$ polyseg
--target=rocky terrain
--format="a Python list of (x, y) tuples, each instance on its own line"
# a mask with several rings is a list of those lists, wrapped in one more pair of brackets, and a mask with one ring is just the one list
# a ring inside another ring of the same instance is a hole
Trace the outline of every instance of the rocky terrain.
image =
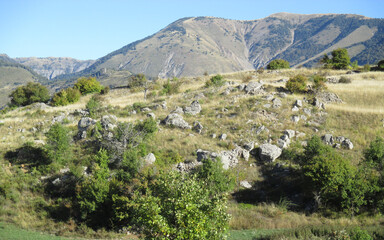
[(79, 60), (67, 57), (51, 57), (45, 58), (27, 57), (22, 58), (15, 58), (14, 60), (19, 63), (29, 67), (35, 71), (42, 76), (43, 76), (50, 80), (60, 75), (67, 74), (75, 73), (84, 70), (95, 62), (94, 60)]

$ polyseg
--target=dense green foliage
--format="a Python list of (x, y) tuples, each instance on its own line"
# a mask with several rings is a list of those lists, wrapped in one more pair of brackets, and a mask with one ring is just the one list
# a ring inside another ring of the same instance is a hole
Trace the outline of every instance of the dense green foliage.
[(70, 143), (69, 129), (59, 123), (54, 123), (46, 134), (47, 138), (47, 143), (46, 148), (48, 152), (49, 156), (54, 162), (63, 164), (67, 163), (70, 159), (71, 158)]
[(276, 60), (272, 60), (267, 66), (267, 69), (272, 70), (282, 69), (286, 69), (290, 68), (290, 65), (288, 61), (281, 59), (274, 59)]
[(219, 87), (224, 85), (226, 81), (224, 79), (222, 75), (221, 75), (218, 74), (214, 76), (209, 79), (205, 84), (206, 87), (215, 86), (215, 87)]
[(293, 77), (292, 77), (287, 81), (286, 86), (286, 87), (290, 92), (295, 93), (302, 93), (307, 91), (307, 85), (308, 79), (306, 76), (302, 75), (297, 75)]
[(90, 93), (100, 93), (103, 88), (103, 86), (97, 81), (95, 77), (91, 77), (87, 78), (83, 77), (78, 79), (74, 86), (74, 88), (79, 90), (83, 95)]
[(98, 114), (99, 109), (102, 107), (102, 103), (99, 95), (95, 95), (91, 97), (91, 98), (86, 105), (86, 109), (87, 109), (91, 118), (94, 118), (99, 115)]
[[(351, 63), (348, 53), (347, 49), (341, 48), (337, 48), (339, 49), (334, 50), (331, 52), (332, 58), (329, 58), (327, 54), (325, 54), (321, 60), (321, 64), (322, 62), (326, 68), (339, 69), (347, 69)], [(356, 64), (354, 65), (357, 65), (357, 61)]]
[(78, 89), (74, 88), (67, 88), (55, 93), (52, 99), (52, 105), (55, 106), (64, 106), (79, 101), (80, 97), (81, 97), (81, 93)]
[(21, 106), (25, 106), (36, 102), (48, 102), (50, 98), (50, 96), (47, 88), (39, 83), (37, 83), (29, 82), (27, 85), (21, 86), (16, 89), (11, 93), (9, 97), (11, 98), (11, 105)]
[(147, 239), (224, 239), (225, 234), (228, 227), (228, 221), (229, 217), (226, 211), (226, 197), (222, 194), (211, 195), (209, 189), (205, 186), (203, 182), (197, 180), (196, 177), (184, 175), (176, 172), (161, 175), (157, 181), (150, 185), (145, 194), (136, 194), (130, 199), (126, 197), (115, 197), (114, 199), (116, 206), (116, 215), (120, 221), (128, 221), (144, 233)]

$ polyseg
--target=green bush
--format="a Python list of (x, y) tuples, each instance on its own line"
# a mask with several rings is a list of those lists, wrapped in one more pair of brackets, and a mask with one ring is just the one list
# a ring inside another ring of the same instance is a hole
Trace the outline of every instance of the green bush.
[(160, 94), (163, 95), (170, 95), (174, 94), (179, 93), (179, 90), (181, 83), (178, 78), (173, 78), (172, 80), (168, 79), (167, 82), (168, 83), (163, 84), (163, 89), (162, 89)]
[(79, 101), (81, 94), (79, 90), (74, 88), (66, 88), (68, 89), (64, 89), (56, 93), (55, 94), (52, 99), (52, 105), (55, 106), (64, 106)]
[(70, 141), (71, 139), (69, 135), (69, 129), (59, 123), (54, 123), (46, 134), (47, 140), (47, 144), (45, 145), (48, 152), (49, 157), (54, 161), (59, 163), (60, 164), (64, 164), (68, 162), (71, 158), (71, 154)]
[(210, 80), (205, 83), (206, 87), (214, 86), (217, 87), (223, 86), (226, 82), (223, 77), (219, 74), (216, 75), (210, 78)]
[(321, 139), (316, 135), (309, 140), (304, 152), (304, 157), (302, 163), (301, 163), (304, 175), (307, 177), (310, 183), (310, 192), (316, 192), (324, 203), (332, 204), (336, 207), (344, 210), (352, 214), (359, 211), (360, 206), (366, 204), (365, 198), (365, 194), (368, 188), (368, 183), (364, 181), (363, 176), (359, 173), (357, 168), (353, 166), (350, 162), (337, 153), (333, 148), (322, 143)]
[(156, 133), (158, 129), (157, 122), (152, 118), (147, 118), (147, 119), (135, 125), (136, 130), (137, 130), (144, 133), (145, 135), (144, 139), (148, 138), (152, 136)]
[(297, 75), (293, 77), (292, 77), (287, 81), (286, 86), (286, 87), (290, 92), (295, 93), (302, 93), (307, 91), (307, 86), (308, 78), (303, 75)]
[(171, 172), (167, 174), (161, 174), (160, 178), (148, 187), (145, 194), (136, 193), (131, 199), (127, 197), (123, 196), (114, 197), (115, 215), (120, 222), (127, 222), (136, 229), (145, 235), (145, 239), (225, 239), (226, 232), (228, 228), (228, 224), (229, 216), (226, 212), (226, 194), (220, 194), (211, 196), (209, 189), (200, 181), (193, 176), (183, 175), (176, 172)]
[(216, 159), (215, 161), (208, 159), (201, 162), (204, 164), (200, 166), (197, 170), (197, 176), (200, 180), (205, 182), (209, 190), (213, 193), (219, 193), (226, 192), (233, 188), (235, 182), (233, 178), (229, 173), (229, 172), (223, 169), (222, 164), (220, 159)]
[(288, 61), (281, 59), (274, 59), (276, 60), (272, 60), (267, 66), (267, 69), (271, 70), (284, 69), (289, 69), (290, 67), (290, 65)]
[(326, 82), (326, 78), (322, 76), (318, 75), (314, 75), (312, 78), (314, 83), (313, 86), (314, 90), (318, 91), (322, 91), (327, 89), (327, 87), (325, 83)]
[(76, 195), (77, 201), (79, 205), (81, 217), (84, 221), (91, 217), (93, 213), (100, 211), (104, 211), (102, 206), (108, 195), (109, 191), (109, 170), (108, 166), (109, 158), (108, 154), (106, 150), (100, 149), (96, 156), (94, 158), (94, 164), (92, 167), (92, 174), (90, 177), (86, 177), (77, 185), (76, 190)]
[(15, 89), (9, 96), (11, 99), (11, 105), (20, 106), (24, 106), (29, 105), (36, 102), (43, 102), (45, 103), (49, 101), (50, 97), (48, 89), (44, 86), (43, 86), (39, 83), (28, 82), (27, 85), (21, 86)]
[(356, 227), (356, 228), (352, 230), (350, 236), (351, 234), (351, 240), (373, 240), (373, 239), (369, 234), (367, 231), (363, 230), (362, 230), (358, 227)]
[(103, 86), (97, 81), (95, 77), (91, 77), (87, 78), (83, 77), (78, 79), (74, 86), (74, 88), (79, 90), (81, 93), (83, 95), (96, 92), (96, 93), (100, 93), (103, 88)]
[(86, 105), (86, 108), (89, 112), (89, 116), (92, 118), (94, 118), (98, 116), (99, 115), (99, 111), (102, 106), (102, 103), (100, 97), (96, 95), (95, 95), (91, 97), (91, 98)]
[(383, 138), (378, 136), (375, 140), (371, 142), (369, 146), (364, 152), (365, 161), (371, 164), (374, 164), (375, 167), (379, 169), (383, 169), (384, 165), (384, 140)]

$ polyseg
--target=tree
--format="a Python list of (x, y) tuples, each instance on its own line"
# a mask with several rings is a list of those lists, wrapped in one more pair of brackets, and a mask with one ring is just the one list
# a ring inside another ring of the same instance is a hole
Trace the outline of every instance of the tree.
[(95, 92), (100, 93), (103, 88), (103, 86), (97, 81), (95, 77), (89, 77), (87, 78), (83, 77), (78, 79), (74, 86), (74, 88), (79, 90), (83, 96), (84, 95), (89, 93), (93, 93)]
[(212, 197), (209, 190), (202, 182), (197, 180), (195, 176), (185, 175), (175, 172), (161, 175), (155, 182), (150, 185), (145, 194), (135, 193), (131, 199), (125, 196), (120, 196), (114, 197), (115, 215), (120, 222), (126, 221), (132, 226), (144, 233), (147, 239), (224, 239), (228, 226), (229, 215), (226, 212), (226, 194), (216, 194)]
[(288, 61), (281, 59), (274, 59), (276, 60), (272, 60), (267, 66), (267, 69), (273, 70), (280, 69), (289, 69), (290, 67), (290, 65)]
[(51, 127), (47, 133), (46, 132), (47, 142), (46, 149), (48, 150), (48, 154), (50, 158), (52, 160), (62, 164), (66, 163), (71, 157), (70, 146), (70, 142), (69, 129), (59, 123), (54, 123)]
[(76, 187), (77, 196), (77, 200), (80, 208), (81, 218), (86, 220), (92, 214), (97, 211), (102, 211), (103, 210), (101, 206), (104, 202), (108, 195), (109, 191), (109, 170), (108, 166), (109, 158), (107, 151), (101, 148), (94, 158), (94, 163), (93, 167), (92, 176), (84, 178), (82, 182)]
[(207, 86), (205, 87), (216, 86), (214, 87), (219, 87), (224, 85), (226, 81), (224, 79), (222, 75), (218, 74), (216, 75), (211, 77), (209, 81), (207, 81), (205, 85)]
[(292, 77), (288, 80), (286, 84), (286, 88), (291, 92), (296, 93), (302, 93), (307, 91), (307, 86), (308, 78), (303, 75), (297, 75), (293, 77)]
[(359, 208), (366, 203), (365, 198), (365, 193), (367, 192), (368, 186), (363, 177), (359, 172), (357, 168), (353, 166), (350, 162), (337, 153), (333, 148), (322, 143), (321, 139), (316, 135), (309, 140), (304, 152), (304, 157), (301, 164), (304, 175), (307, 177), (310, 183), (310, 192), (316, 192), (320, 199), (328, 203), (333, 203), (336, 207), (344, 209), (348, 211), (352, 214), (359, 211)]
[(18, 88), (11, 93), (9, 97), (11, 98), (11, 105), (20, 106), (24, 106), (29, 105), (36, 102), (43, 102), (45, 103), (49, 101), (50, 97), (48, 89), (44, 86), (43, 86), (39, 83), (28, 82), (27, 85), (18, 87)]
[(319, 61), (324, 64), (326, 68), (341, 69), (347, 69), (350, 64), (351, 64), (347, 49), (341, 48), (337, 48), (339, 49), (334, 50), (331, 52), (332, 58), (329, 58), (327, 54), (325, 54), (323, 58)]

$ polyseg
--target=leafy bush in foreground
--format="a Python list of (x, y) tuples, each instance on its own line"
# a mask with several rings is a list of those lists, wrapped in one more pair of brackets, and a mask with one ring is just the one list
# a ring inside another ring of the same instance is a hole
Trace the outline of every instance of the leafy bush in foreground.
[(303, 75), (297, 75), (295, 76), (290, 78), (286, 84), (286, 87), (290, 92), (295, 93), (302, 93), (307, 91), (307, 86), (308, 78)]
[(145, 235), (147, 239), (224, 239), (228, 226), (228, 221), (229, 217), (226, 211), (226, 197), (222, 194), (211, 196), (209, 189), (203, 183), (198, 181), (194, 176), (183, 175), (176, 172), (171, 172), (168, 174), (162, 174), (158, 180), (152, 184), (144, 195), (137, 193), (130, 199), (127, 197), (122, 196), (114, 198), (115, 209), (117, 218), (121, 221), (127, 220)]

